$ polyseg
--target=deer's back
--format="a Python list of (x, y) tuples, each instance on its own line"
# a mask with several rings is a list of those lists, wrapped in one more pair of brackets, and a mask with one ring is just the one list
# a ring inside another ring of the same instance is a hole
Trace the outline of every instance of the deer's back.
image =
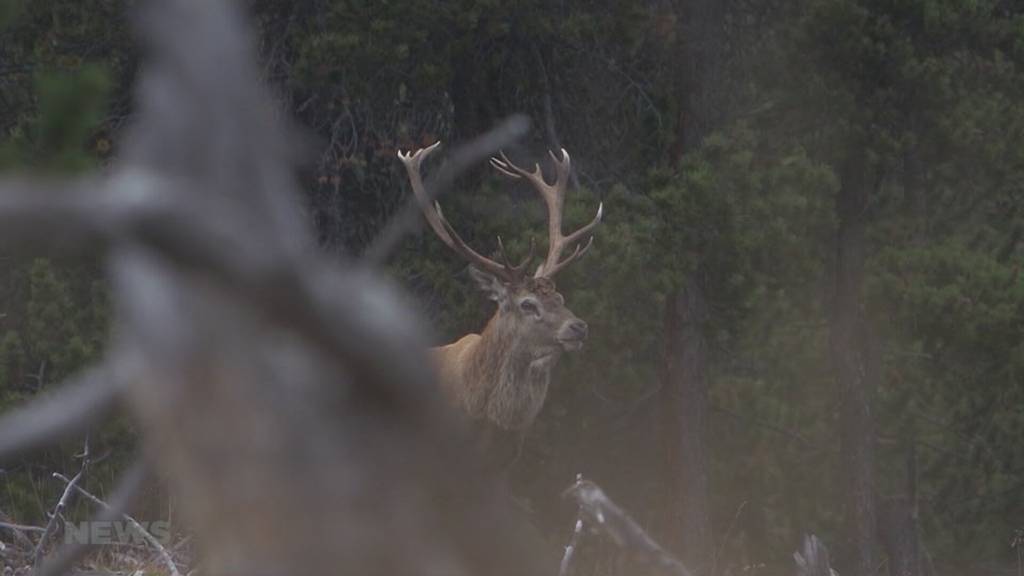
[(483, 415), (485, 398), (478, 398), (476, 383), (472, 382), (467, 377), (473, 352), (481, 337), (477, 334), (469, 334), (452, 343), (430, 349), (437, 363), (442, 390), (455, 405), (465, 410), (471, 417), (476, 418)]

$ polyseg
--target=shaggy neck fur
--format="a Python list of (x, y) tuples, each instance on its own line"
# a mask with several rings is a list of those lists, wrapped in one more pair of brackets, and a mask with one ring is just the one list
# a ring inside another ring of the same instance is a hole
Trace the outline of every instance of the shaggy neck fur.
[(516, 317), (503, 317), (499, 310), (492, 318), (466, 359), (465, 371), (465, 382), (473, 385), (466, 400), (470, 413), (477, 417), (486, 418), (505, 430), (523, 430), (531, 425), (543, 405), (549, 385), (551, 369), (557, 360), (558, 352), (537, 358), (519, 334)]

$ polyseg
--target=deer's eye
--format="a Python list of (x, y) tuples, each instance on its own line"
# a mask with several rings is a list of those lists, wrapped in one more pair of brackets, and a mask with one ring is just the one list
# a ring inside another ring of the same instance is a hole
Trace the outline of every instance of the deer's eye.
[(526, 299), (521, 301), (519, 305), (521, 310), (525, 313), (540, 316), (540, 311), (539, 307), (536, 302), (530, 299)]

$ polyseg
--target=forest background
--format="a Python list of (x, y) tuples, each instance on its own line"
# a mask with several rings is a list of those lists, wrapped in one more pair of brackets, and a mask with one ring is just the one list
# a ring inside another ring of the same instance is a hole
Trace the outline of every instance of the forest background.
[[(1024, 281), (1019, 277), (1024, 237), (1024, 6), (1009, 0), (558, 0), (363, 0), (249, 0), (264, 75), (286, 113), (313, 136), (302, 151), (306, 206), (322, 246), (342, 258), (358, 255), (410, 195), (396, 150), (468, 139), (516, 111), (532, 118), (532, 135), (509, 154), (521, 162), (546, 159), (546, 149), (568, 148), (575, 170), (566, 219), (581, 224), (601, 200), (607, 213), (590, 254), (559, 278), (569, 306), (592, 327), (584, 353), (563, 360), (547, 404), (512, 472), (512, 485), (555, 550), (567, 539), (575, 512), (559, 495), (578, 473), (595, 480), (688, 563), (709, 574), (787, 574), (802, 533), (814, 532), (834, 550), (840, 574), (1017, 573), (1024, 525)], [(63, 174), (102, 166), (118, 153), (119, 132), (132, 118), (131, 92), (140, 54), (129, 31), (129, 0), (1, 0), (0, 16), (0, 168)], [(97, 261), (8, 252), (0, 246), (0, 410), (40, 393), (101, 354), (109, 326), (108, 291)], [(463, 264), (426, 230), (406, 241), (388, 269), (419, 301), (441, 344), (481, 327), (493, 310), (474, 289)], [(542, 231), (543, 211), (532, 191), (480, 166), (441, 199), (447, 216), (472, 245), (491, 250), (499, 233), (517, 255)], [(48, 474), (69, 469), (76, 446), (63, 447), (0, 470), (0, 512), (27, 522), (40, 519), (60, 488)], [(114, 422), (93, 439), (103, 458), (87, 481), (100, 493), (135, 445), (131, 422)], [(579, 571), (613, 572), (614, 553), (591, 544)]]

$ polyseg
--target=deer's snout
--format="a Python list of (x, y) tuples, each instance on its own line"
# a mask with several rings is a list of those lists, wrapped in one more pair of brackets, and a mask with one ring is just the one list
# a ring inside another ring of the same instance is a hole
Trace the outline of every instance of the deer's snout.
[(579, 319), (575, 319), (567, 322), (567, 330), (572, 336), (574, 338), (581, 341), (586, 339), (588, 332), (588, 324), (584, 321)]
[(558, 333), (558, 339), (562, 346), (567, 351), (576, 351), (580, 350), (587, 336), (588, 330), (587, 322), (574, 318), (564, 323)]

